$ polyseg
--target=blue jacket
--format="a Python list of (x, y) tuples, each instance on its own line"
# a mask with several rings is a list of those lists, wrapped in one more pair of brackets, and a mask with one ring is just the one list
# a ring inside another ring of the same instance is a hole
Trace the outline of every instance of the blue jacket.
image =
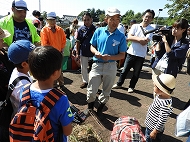
[[(185, 61), (186, 57), (186, 53), (189, 47), (189, 43), (188, 42), (184, 43), (183, 44), (181, 40), (179, 41), (175, 44), (172, 46), (171, 47), (171, 51), (167, 53), (168, 59), (168, 66), (165, 70), (164, 73), (170, 74), (174, 76), (175, 77), (177, 77), (177, 73), (179, 72), (182, 65)], [(164, 50), (159, 50), (161, 51), (156, 51), (156, 56), (157, 56), (153, 64), (152, 63), (152, 68), (155, 68), (156, 65), (161, 58), (165, 52), (162, 51)]]

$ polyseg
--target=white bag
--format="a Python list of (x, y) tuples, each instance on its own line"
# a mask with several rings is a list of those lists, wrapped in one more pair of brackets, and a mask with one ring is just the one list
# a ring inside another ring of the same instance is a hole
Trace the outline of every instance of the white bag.
[(178, 115), (176, 121), (176, 125), (175, 134), (177, 137), (180, 136), (186, 136), (186, 133), (187, 135), (190, 131), (190, 106), (187, 108)]
[(162, 71), (163, 73), (168, 66), (168, 58), (166, 52), (158, 62), (156, 66), (155, 67), (156, 69)]

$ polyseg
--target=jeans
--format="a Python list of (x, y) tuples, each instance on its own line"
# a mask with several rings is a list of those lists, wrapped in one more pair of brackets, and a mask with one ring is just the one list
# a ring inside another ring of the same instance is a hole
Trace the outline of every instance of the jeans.
[(117, 83), (118, 86), (122, 86), (122, 84), (123, 84), (126, 77), (131, 68), (133, 68), (134, 69), (132, 78), (131, 79), (130, 83), (129, 88), (135, 88), (135, 86), (139, 78), (140, 72), (141, 70), (145, 59), (142, 57), (135, 56), (133, 55), (127, 54), (127, 56), (124, 63), (124, 67), (120, 75), (119, 81)]
[(161, 142), (161, 137), (162, 139), (163, 132), (157, 133), (156, 139), (152, 139), (150, 138), (150, 134), (152, 131), (150, 129), (146, 128), (145, 132), (146, 142)]

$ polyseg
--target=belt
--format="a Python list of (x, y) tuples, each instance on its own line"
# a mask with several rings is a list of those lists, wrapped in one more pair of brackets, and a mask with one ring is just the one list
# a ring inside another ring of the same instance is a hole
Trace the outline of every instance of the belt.
[(106, 63), (110, 63), (111, 62), (105, 61), (106, 62), (102, 61), (93, 61), (93, 63), (104, 63), (102, 64)]

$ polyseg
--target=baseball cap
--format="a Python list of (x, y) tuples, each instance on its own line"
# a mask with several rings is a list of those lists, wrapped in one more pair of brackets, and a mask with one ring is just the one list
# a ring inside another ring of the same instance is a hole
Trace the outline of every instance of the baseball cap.
[(35, 48), (35, 44), (34, 46), (30, 41), (26, 40), (19, 40), (14, 42), (9, 46), (8, 51), (8, 56), (9, 60), (15, 64), (19, 64), (23, 62), (28, 60), (29, 53)]
[(25, 10), (29, 11), (27, 7), (27, 5), (25, 1), (23, 0), (14, 0), (12, 3), (12, 7), (14, 7), (18, 10)]
[(47, 19), (56, 19), (56, 13), (54, 12), (49, 12), (47, 15)]
[(6, 38), (10, 36), (11, 34), (6, 30), (0, 28), (0, 39)]
[(129, 22), (132, 23), (136, 23), (136, 21), (137, 20), (133, 19)]
[(120, 15), (120, 11), (116, 8), (108, 8), (106, 11), (106, 15), (110, 16), (119, 15)]

